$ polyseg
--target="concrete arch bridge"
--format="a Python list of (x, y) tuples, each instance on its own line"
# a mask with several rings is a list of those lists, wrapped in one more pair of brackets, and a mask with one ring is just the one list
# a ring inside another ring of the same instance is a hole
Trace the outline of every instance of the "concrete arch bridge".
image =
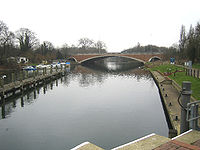
[(157, 60), (162, 60), (163, 55), (161, 54), (129, 54), (113, 53), (107, 53), (103, 54), (83, 54), (75, 55), (69, 58), (69, 59), (74, 61), (80, 64), (88, 61), (101, 58), (114, 57), (120, 57), (132, 59), (143, 63), (156, 61)]

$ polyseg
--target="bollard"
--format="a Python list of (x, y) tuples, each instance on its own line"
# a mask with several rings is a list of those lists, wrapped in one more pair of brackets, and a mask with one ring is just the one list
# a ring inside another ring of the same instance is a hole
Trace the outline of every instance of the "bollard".
[(189, 130), (189, 123), (186, 119), (187, 113), (187, 104), (190, 103), (190, 97), (192, 92), (191, 91), (191, 82), (187, 81), (183, 81), (182, 84), (182, 90), (181, 105), (181, 122), (180, 129), (180, 133), (183, 133)]

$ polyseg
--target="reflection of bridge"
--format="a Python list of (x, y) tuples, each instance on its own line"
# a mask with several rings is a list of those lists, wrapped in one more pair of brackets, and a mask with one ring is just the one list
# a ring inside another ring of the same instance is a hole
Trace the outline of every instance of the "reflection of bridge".
[(70, 58), (72, 59), (78, 63), (82, 63), (87, 61), (99, 58), (116, 57), (122, 57), (131, 59), (145, 63), (145, 62), (149, 62), (157, 60), (161, 60), (163, 55), (161, 54), (128, 54), (112, 53), (108, 53), (104, 54), (92, 54), (84, 55), (86, 54), (79, 55), (75, 55)]

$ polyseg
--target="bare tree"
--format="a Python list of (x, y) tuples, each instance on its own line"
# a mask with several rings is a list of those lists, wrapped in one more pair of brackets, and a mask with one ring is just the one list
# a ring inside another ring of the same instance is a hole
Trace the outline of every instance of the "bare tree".
[(44, 55), (49, 51), (51, 51), (55, 49), (52, 43), (48, 41), (44, 41), (43, 44), (41, 44), (40, 48), (41, 46), (42, 55)]
[(26, 51), (30, 50), (34, 48), (34, 46), (38, 45), (38, 42), (39, 44), (37, 37), (36, 39), (36, 34), (30, 30), (26, 28), (21, 28), (17, 31), (16, 32), (16, 37), (19, 43), (20, 49), (20, 50), (25, 51)]
[(93, 46), (94, 43), (92, 39), (91, 41), (89, 38), (82, 38), (79, 40), (79, 44), (78, 45), (85, 50), (86, 49)]
[(98, 49), (99, 54), (101, 51), (101, 50), (105, 50), (106, 48), (106, 44), (105, 43), (101, 41), (97, 41), (95, 44), (95, 48)]
[(182, 25), (180, 34), (179, 47), (179, 48), (181, 55), (182, 58), (186, 56), (186, 40), (187, 42), (185, 27), (186, 26)]
[(0, 21), (0, 46), (4, 47), (3, 48), (3, 56), (6, 56), (6, 48), (10, 46), (11, 45), (13, 45), (15, 36), (13, 32), (9, 31), (7, 26), (4, 22)]

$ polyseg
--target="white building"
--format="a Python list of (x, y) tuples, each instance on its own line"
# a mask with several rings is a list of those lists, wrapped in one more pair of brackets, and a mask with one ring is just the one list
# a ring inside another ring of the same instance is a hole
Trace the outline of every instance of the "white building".
[(24, 57), (18, 57), (17, 59), (17, 63), (28, 63), (29, 59), (28, 61), (28, 58)]

